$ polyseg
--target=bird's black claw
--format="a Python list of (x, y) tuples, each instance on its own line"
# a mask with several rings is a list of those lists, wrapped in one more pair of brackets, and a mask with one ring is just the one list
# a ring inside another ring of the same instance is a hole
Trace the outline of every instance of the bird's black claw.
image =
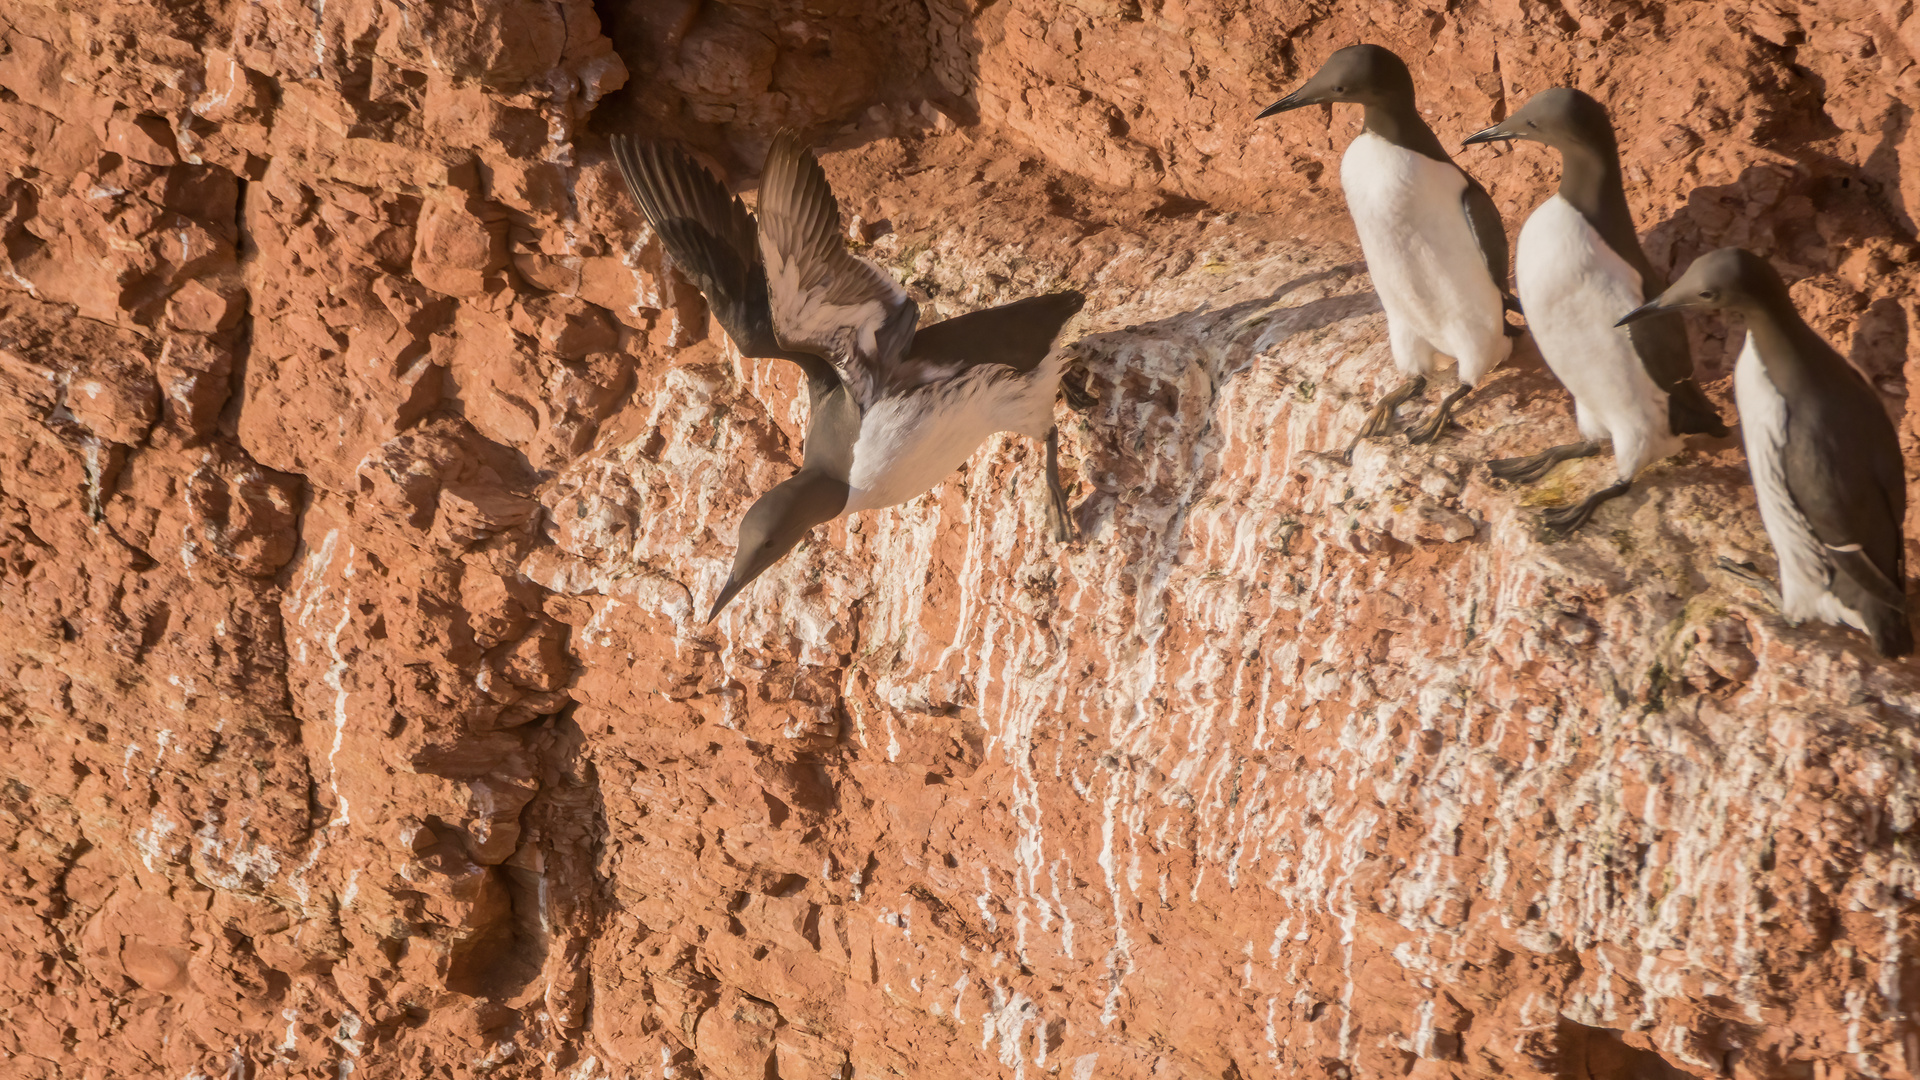
[(1073, 540), (1073, 532), (1070, 503), (1060, 478), (1058, 462), (1058, 429), (1051, 429), (1046, 438), (1046, 479), (1048, 490), (1048, 519), (1054, 540), (1062, 544)]
[(1445, 396), (1428, 422), (1408, 435), (1409, 442), (1416, 445), (1430, 443), (1437, 440), (1450, 424), (1453, 410), (1457, 402), (1469, 392), (1470, 387), (1462, 385)]
[(1575, 531), (1587, 522), (1593, 514), (1595, 507), (1589, 500), (1571, 506), (1548, 511), (1542, 514), (1542, 522), (1547, 529), (1563, 538)]
[(1436, 413), (1434, 417), (1422, 426), (1408, 433), (1407, 439), (1410, 444), (1421, 445), (1435, 442), (1448, 426), (1450, 421), (1446, 411), (1442, 410)]
[(1552, 455), (1543, 453), (1529, 456), (1491, 460), (1486, 463), (1488, 473), (1498, 479), (1515, 483), (1531, 483), (1541, 478), (1558, 462)]
[(1362, 440), (1389, 434), (1396, 424), (1395, 411), (1408, 400), (1424, 391), (1426, 383), (1425, 376), (1416, 376), (1405, 382), (1382, 398), (1371, 411), (1353, 441), (1346, 449), (1342, 457), (1347, 464), (1351, 464), (1354, 451)]
[(1563, 538), (1580, 528), (1590, 519), (1601, 504), (1627, 493), (1631, 486), (1631, 482), (1620, 482), (1594, 493), (1578, 504), (1545, 512), (1542, 516), (1543, 523), (1548, 530)]
[(1367, 438), (1376, 437), (1389, 433), (1395, 425), (1394, 406), (1383, 401), (1370, 414), (1358, 433), (1358, 438)]
[(1530, 456), (1492, 460), (1487, 463), (1488, 472), (1497, 479), (1518, 483), (1532, 483), (1542, 478), (1561, 462), (1594, 455), (1601, 451), (1600, 443), (1592, 441), (1552, 447), (1544, 451)]
[(1736, 562), (1724, 556), (1716, 558), (1716, 567), (1761, 594), (1762, 598), (1776, 611), (1781, 611), (1784, 605), (1780, 593), (1773, 583), (1765, 577), (1753, 562)]
[(1079, 386), (1071, 378), (1063, 378), (1060, 387), (1063, 396), (1069, 408), (1077, 412), (1088, 412), (1095, 408), (1098, 403), (1098, 399), (1091, 389), (1091, 378), (1077, 371), (1069, 373), (1082, 375)]
[(1075, 538), (1070, 508), (1067, 497), (1057, 486), (1050, 491), (1048, 514), (1049, 524), (1055, 543), (1069, 543)]

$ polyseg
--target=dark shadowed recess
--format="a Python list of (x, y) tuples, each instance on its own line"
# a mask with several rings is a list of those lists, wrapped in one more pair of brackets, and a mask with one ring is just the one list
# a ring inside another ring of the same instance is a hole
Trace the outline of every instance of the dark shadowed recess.
[(1695, 1074), (1673, 1067), (1660, 1053), (1630, 1046), (1622, 1038), (1622, 1032), (1586, 1026), (1563, 1018), (1558, 1023), (1559, 1064), (1556, 1073), (1557, 1080), (1690, 1080)]
[(780, 0), (764, 5), (729, 4), (710, 0), (594, 0), (602, 28), (629, 69), (629, 83), (597, 106), (587, 126), (601, 136), (619, 132), (679, 140), (703, 151), (736, 178), (756, 174), (766, 146), (781, 127), (796, 127), (817, 143), (852, 145), (891, 134), (918, 121), (930, 122), (929, 103), (951, 114), (972, 112), (966, 100), (974, 81), (970, 29), (963, 27), (964, 7), (939, 0), (884, 0), (858, 5), (819, 5)]
[[(1828, 113), (1828, 86), (1819, 75), (1795, 62), (1794, 49), (1751, 40), (1749, 45), (1766, 58), (1781, 63), (1788, 73), (1751, 134), (1755, 141), (1792, 159), (1792, 164), (1755, 164), (1729, 184), (1702, 186), (1689, 193), (1686, 203), (1646, 233), (1646, 249), (1654, 264), (1676, 275), (1702, 253), (1727, 245), (1742, 246), (1772, 260), (1788, 280), (1838, 272), (1843, 278), (1874, 277), (1893, 267), (1876, 246), (1913, 244), (1917, 236), (1913, 208), (1905, 205), (1900, 193), (1898, 149), (1912, 121), (1913, 108), (1897, 101), (1886, 116), (1873, 150), (1858, 164), (1827, 152), (1826, 142), (1842, 132)], [(1829, 327), (1844, 342), (1851, 331), (1850, 359), (1887, 398), (1896, 411), (1908, 392), (1904, 371), (1908, 338), (1907, 316), (1899, 304), (1881, 300), (1853, 319)], [(1691, 320), (1697, 368), (1705, 381), (1729, 375), (1743, 328), (1713, 320)]]

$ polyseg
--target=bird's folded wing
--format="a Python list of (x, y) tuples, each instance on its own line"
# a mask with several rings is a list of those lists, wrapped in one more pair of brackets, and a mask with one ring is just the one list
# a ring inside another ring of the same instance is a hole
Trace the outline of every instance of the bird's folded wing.
[[(1462, 207), (1470, 229), (1502, 298), (1512, 300), (1509, 271), (1509, 241), (1499, 212), (1486, 189), (1469, 175), (1466, 187), (1461, 195)], [(1510, 308), (1517, 310), (1517, 304), (1509, 304)]]
[(783, 348), (819, 353), (830, 360), (863, 413), (888, 390), (917, 323), (917, 306), (890, 276), (846, 250), (838, 205), (817, 161), (792, 132), (781, 132), (769, 151), (759, 196), (760, 246), (767, 271), (774, 329)]
[(677, 267), (702, 292), (714, 314), (744, 356), (753, 357), (778, 355), (753, 216), (714, 176), (678, 148), (616, 135), (611, 140), (614, 156), (629, 191)]
[[(1647, 374), (1658, 387), (1669, 392), (1680, 382), (1693, 376), (1693, 366), (1685, 323), (1679, 313), (1657, 315), (1638, 320), (1625, 328)], [(1660, 295), (1654, 292), (1650, 298)]]
[[(1783, 451), (1787, 492), (1833, 560), (1867, 596), (1893, 609), (1905, 610), (1903, 521), (1905, 508), (1904, 475), (1897, 436), (1883, 412), (1872, 416), (1864, 410), (1882, 408), (1862, 381), (1859, 395), (1848, 395), (1851, 417), (1829, 416), (1824, 423), (1793, 432), (1794, 402), (1788, 401), (1789, 436)], [(1797, 403), (1804, 411), (1812, 403)]]
[(1676, 312), (1637, 320), (1625, 328), (1645, 371), (1654, 384), (1669, 395), (1669, 428), (1675, 434), (1706, 434), (1725, 438), (1728, 429), (1711, 402), (1693, 378), (1693, 366), (1686, 328), (1682, 317)]

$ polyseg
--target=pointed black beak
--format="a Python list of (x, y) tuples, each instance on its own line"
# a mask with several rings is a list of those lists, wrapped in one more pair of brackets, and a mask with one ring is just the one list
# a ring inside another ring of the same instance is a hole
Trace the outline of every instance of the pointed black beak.
[(1506, 130), (1502, 124), (1496, 124), (1470, 136), (1463, 141), (1463, 147), (1516, 139), (1521, 137)]
[(1303, 86), (1267, 107), (1255, 119), (1262, 119), (1288, 111), (1316, 103), (1303, 97), (1306, 88)]
[(745, 581), (735, 581), (731, 575), (714, 602), (705, 621), (710, 624), (719, 613), (749, 582)]
[(1616, 327), (1625, 325), (1671, 310), (1661, 304), (1659, 297), (1630, 311), (1616, 322)]

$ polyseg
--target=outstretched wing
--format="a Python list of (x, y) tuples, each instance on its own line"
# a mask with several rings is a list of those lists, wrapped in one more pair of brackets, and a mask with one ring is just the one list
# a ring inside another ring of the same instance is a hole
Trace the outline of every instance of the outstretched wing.
[(677, 147), (614, 135), (611, 141), (614, 157), (630, 193), (675, 264), (704, 295), (714, 315), (744, 357), (783, 358), (799, 363), (814, 385), (815, 397), (838, 382), (832, 367), (819, 355), (782, 349), (774, 332), (765, 269), (761, 261), (756, 220), (739, 198), (731, 195), (718, 179)]
[(1466, 175), (1467, 185), (1461, 196), (1462, 207), (1470, 229), (1507, 308), (1519, 312), (1519, 306), (1512, 293), (1509, 272), (1509, 241), (1499, 212), (1485, 188), (1471, 176)]
[(759, 243), (767, 272), (774, 330), (781, 347), (819, 354), (829, 359), (863, 413), (890, 387), (917, 324), (917, 305), (886, 273), (847, 251), (837, 202), (816, 159), (793, 132), (782, 131), (771, 146), (761, 182)]
[(981, 364), (999, 364), (1021, 374), (1033, 371), (1051, 350), (1065, 323), (1084, 306), (1084, 294), (1071, 290), (1023, 299), (997, 307), (971, 312), (917, 329), (903, 364), (902, 381), (923, 383), (954, 376), (966, 369)]

